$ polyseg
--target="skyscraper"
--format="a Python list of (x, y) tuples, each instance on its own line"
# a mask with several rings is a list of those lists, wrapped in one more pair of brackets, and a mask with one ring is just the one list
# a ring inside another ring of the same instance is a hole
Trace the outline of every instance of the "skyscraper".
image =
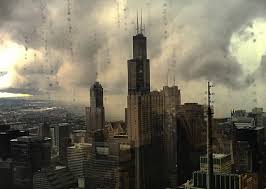
[(13, 158), (13, 183), (15, 188), (20, 189), (29, 189), (33, 188), (33, 174), (37, 171), (42, 168), (48, 167), (50, 165), (51, 155), (51, 138), (43, 138), (36, 136), (23, 136), (16, 139), (11, 139), (11, 150)]
[[(129, 95), (136, 94), (148, 94), (150, 91), (150, 63), (148, 58), (147, 60), (147, 40), (145, 36), (143, 34), (143, 30), (141, 25), (141, 30), (137, 29), (137, 33), (133, 38), (133, 58), (129, 60), (128, 61), (128, 93)], [(139, 26), (136, 27), (139, 28)]]
[(134, 143), (135, 159), (135, 184), (134, 188), (139, 189), (151, 188), (151, 172), (150, 174), (152, 164), (151, 157), (151, 139), (152, 135), (151, 118), (151, 107), (150, 84), (150, 70), (149, 59), (147, 59), (147, 47), (146, 38), (143, 34), (142, 23), (140, 29), (137, 23), (137, 34), (133, 38), (133, 58), (128, 61), (128, 86), (127, 109), (127, 117), (128, 135), (129, 141)]
[(176, 167), (178, 179), (178, 184), (181, 184), (187, 180), (191, 177), (191, 173), (199, 169), (200, 160), (200, 156), (206, 153), (206, 123), (204, 119), (204, 107), (196, 103), (186, 103), (183, 105), (178, 106), (177, 111), (175, 114), (176, 124), (176, 130), (177, 136), (176, 134), (177, 146), (177, 158)]
[(71, 126), (67, 123), (61, 123), (59, 124), (51, 125), (50, 130), (52, 141), (52, 143), (54, 148), (57, 149), (57, 154), (59, 157), (59, 159), (60, 163), (66, 165), (67, 161), (67, 147), (69, 146), (71, 138), (70, 140), (70, 138)]
[(92, 152), (90, 153), (90, 157), (88, 169), (89, 184), (89, 188), (94, 188), (117, 189), (128, 189), (134, 188), (134, 183), (131, 182), (132, 164), (132, 158), (131, 145), (128, 141), (126, 136), (122, 136), (113, 138), (109, 138), (109, 137), (105, 135), (104, 130), (99, 130), (94, 133), (92, 144)]
[(91, 144), (85, 143), (77, 143), (72, 146), (67, 148), (67, 155), (68, 167), (69, 169), (79, 182), (81, 188), (86, 188), (87, 178), (88, 165), (89, 155), (91, 151)]
[(105, 121), (105, 115), (103, 103), (103, 89), (100, 83), (98, 82), (96, 82), (91, 86), (90, 91), (90, 107), (86, 107), (86, 118), (87, 132), (89, 136), (92, 136), (92, 133), (97, 130), (99, 129), (103, 129)]
[(17, 130), (7, 130), (5, 131), (1, 131), (0, 134), (0, 179), (0, 186), (4, 188), (11, 188), (12, 186), (12, 173), (13, 165), (11, 149), (11, 144), (10, 140), (17, 138), (21, 136), (25, 136), (29, 135), (29, 132)]

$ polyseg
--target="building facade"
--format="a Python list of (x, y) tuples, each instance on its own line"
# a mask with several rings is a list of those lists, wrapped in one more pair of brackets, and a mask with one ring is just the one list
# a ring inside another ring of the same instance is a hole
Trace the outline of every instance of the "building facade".
[(48, 167), (50, 165), (51, 155), (51, 138), (42, 138), (35, 136), (23, 136), (16, 139), (11, 139), (11, 149), (13, 160), (13, 184), (16, 189), (29, 189), (33, 188), (33, 174), (42, 168)]
[(98, 82), (96, 82), (91, 86), (90, 91), (90, 107), (86, 107), (85, 112), (86, 110), (86, 120), (87, 132), (89, 136), (92, 136), (94, 131), (99, 130), (97, 129), (102, 129), (104, 128), (105, 120), (105, 114), (103, 102), (103, 89), (100, 83)]

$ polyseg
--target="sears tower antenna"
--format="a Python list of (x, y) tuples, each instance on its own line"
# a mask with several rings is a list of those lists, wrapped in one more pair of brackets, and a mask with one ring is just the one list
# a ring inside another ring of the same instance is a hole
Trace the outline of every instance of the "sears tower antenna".
[(139, 26), (138, 19), (139, 21), (138, 14), (138, 10), (137, 12), (137, 35), (139, 32)]
[(142, 8), (141, 10), (141, 20), (140, 31), (141, 35), (143, 32), (143, 28), (142, 23), (143, 25), (142, 20)]
[(139, 15), (137, 10), (137, 26), (136, 31), (137, 29), (137, 34), (143, 34), (145, 31), (145, 24), (143, 27), (143, 22), (142, 9), (141, 10), (141, 11), (140, 26), (139, 23)]

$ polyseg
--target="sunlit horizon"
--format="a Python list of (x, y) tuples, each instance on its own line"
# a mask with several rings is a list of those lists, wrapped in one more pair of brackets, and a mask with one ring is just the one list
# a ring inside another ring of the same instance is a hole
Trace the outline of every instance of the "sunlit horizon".
[(33, 96), (29, 94), (17, 93), (12, 93), (4, 92), (0, 92), (0, 98), (11, 98), (26, 97), (30, 97)]

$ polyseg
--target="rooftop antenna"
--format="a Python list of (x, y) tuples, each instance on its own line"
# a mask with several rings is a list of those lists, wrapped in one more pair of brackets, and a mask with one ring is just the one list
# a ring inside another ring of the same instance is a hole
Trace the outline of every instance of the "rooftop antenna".
[(142, 8), (141, 11), (141, 21), (140, 32), (142, 35), (143, 31), (142, 20)]
[(98, 72), (96, 72), (96, 82), (100, 81), (99, 80), (98, 76)]
[(139, 21), (138, 16), (138, 10), (137, 12), (137, 35), (139, 32), (139, 26), (138, 19)]

